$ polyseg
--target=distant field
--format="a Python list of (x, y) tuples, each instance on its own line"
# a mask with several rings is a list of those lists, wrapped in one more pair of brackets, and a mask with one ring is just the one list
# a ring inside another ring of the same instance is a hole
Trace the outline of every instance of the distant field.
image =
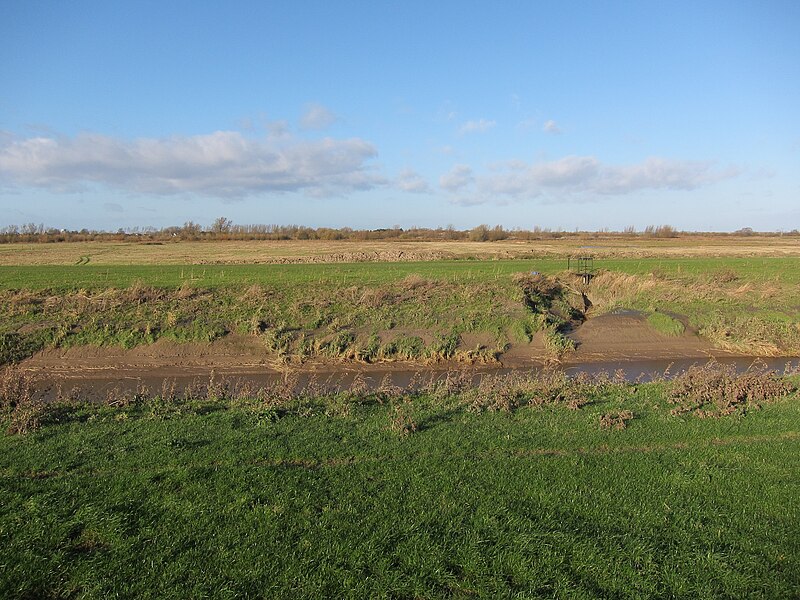
[(456, 241), (419, 242), (409, 241), (221, 241), (160, 243), (96, 242), (21, 244), (0, 244), (0, 265), (118, 265), (253, 264), (288, 261), (309, 262), (320, 261), (331, 262), (390, 261), (472, 258), (524, 258), (547, 257), (565, 260), (568, 255), (589, 254), (602, 258), (615, 257), (717, 257), (800, 256), (800, 237), (709, 237), (695, 236), (670, 239), (638, 239), (601, 238), (523, 241), (478, 242)]
[[(396, 281), (412, 274), (455, 282), (487, 283), (513, 274), (536, 271), (551, 275), (567, 270), (566, 258), (542, 258), (495, 260), (438, 260), (407, 262), (359, 262), (353, 263), (185, 265), (169, 264), (132, 264), (38, 265), (0, 266), (0, 289), (96, 290), (112, 287), (127, 287), (137, 282), (145, 285), (165, 288), (178, 287), (185, 282), (193, 286), (208, 288), (250, 284), (273, 285), (311, 284), (318, 283), (344, 285), (373, 285)], [(620, 258), (596, 259), (596, 269), (639, 275), (656, 272), (667, 276), (712, 278), (724, 271), (729, 271), (742, 283), (772, 282), (788, 285), (800, 283), (800, 257), (704, 257), (692, 258)]]

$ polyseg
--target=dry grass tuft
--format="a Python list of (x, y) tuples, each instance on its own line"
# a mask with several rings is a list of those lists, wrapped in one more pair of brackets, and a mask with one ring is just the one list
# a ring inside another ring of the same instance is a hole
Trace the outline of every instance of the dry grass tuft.
[(762, 403), (769, 402), (786, 396), (797, 390), (796, 386), (774, 372), (759, 368), (754, 368), (742, 374), (737, 374), (735, 368), (714, 362), (701, 367), (693, 366), (673, 380), (669, 390), (669, 401), (677, 406), (671, 412), (677, 415), (691, 413), (701, 417), (718, 417), (738, 413), (743, 413), (751, 409), (758, 409)]
[(46, 406), (40, 396), (36, 395), (34, 381), (30, 374), (16, 366), (8, 366), (0, 372), (0, 414), (8, 418), (8, 432), (12, 434), (24, 434), (39, 428), (46, 411)]
[(634, 418), (633, 412), (629, 410), (618, 411), (609, 413), (605, 413), (600, 416), (600, 427), (603, 429), (609, 429), (622, 430), (626, 428), (628, 422)]
[(389, 414), (389, 427), (390, 431), (403, 437), (407, 437), (418, 430), (415, 413), (415, 407), (408, 396), (401, 402), (395, 404)]

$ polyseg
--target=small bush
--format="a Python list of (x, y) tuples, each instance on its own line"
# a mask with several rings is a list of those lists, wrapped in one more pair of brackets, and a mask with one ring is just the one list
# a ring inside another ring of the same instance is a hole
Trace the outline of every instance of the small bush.
[(24, 434), (39, 428), (46, 411), (46, 406), (40, 397), (36, 396), (33, 380), (29, 374), (17, 367), (7, 367), (0, 374), (0, 413), (7, 421), (9, 434)]
[(408, 396), (404, 401), (394, 405), (389, 414), (390, 421), (389, 425), (389, 429), (402, 437), (406, 437), (417, 431), (417, 424), (415, 418), (415, 408)]

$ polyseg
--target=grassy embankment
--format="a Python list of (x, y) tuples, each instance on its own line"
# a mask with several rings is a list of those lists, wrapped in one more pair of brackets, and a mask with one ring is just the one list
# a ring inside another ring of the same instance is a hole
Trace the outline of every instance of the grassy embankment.
[(409, 390), (288, 391), (288, 385), (252, 393), (216, 382), (194, 398), (135, 395), (104, 406), (24, 404), (25, 386), (18, 373), (6, 377), (3, 394), (15, 387), (12, 403), (0, 394), (3, 428), (39, 427), (23, 435), (0, 435), (0, 597), (164, 598), (331, 597), (667, 597), (792, 597), (800, 584), (800, 403), (790, 381), (767, 375), (733, 377), (729, 371), (704, 369), (670, 383), (636, 385), (604, 380), (567, 380), (561, 375), (538, 378), (497, 378), (474, 389), (458, 378)]
[(339, 265), (283, 265), (206, 267), (154, 266), (116, 267), (0, 267), (0, 303), (3, 311), (5, 356), (18, 359), (39, 347), (91, 344), (129, 347), (163, 338), (178, 341), (211, 341), (231, 332), (259, 337), (278, 358), (298, 360), (317, 356), (371, 361), (387, 359), (426, 360), (454, 359), (491, 361), (512, 342), (527, 343), (535, 331), (545, 327), (555, 332), (564, 321), (547, 311), (554, 304), (560, 306), (560, 314), (570, 317), (567, 294), (558, 288), (553, 296), (526, 306), (524, 289), (511, 275), (526, 271), (527, 263), (454, 262), (370, 263)]
[[(96, 265), (0, 267), (0, 357), (3, 362), (20, 359), (43, 347), (89, 344), (130, 347), (164, 338), (179, 341), (211, 341), (232, 332), (259, 337), (276, 358), (295, 361), (317, 356), (363, 360), (493, 360), (512, 344), (525, 344), (539, 328), (549, 332), (545, 339), (555, 355), (570, 349), (567, 341), (557, 331), (582, 309), (580, 297), (567, 288), (534, 307), (516, 275), (534, 270), (560, 277), (570, 289), (576, 283), (563, 275), (564, 261), (552, 259), (524, 260), (272, 265), (164, 265), (106, 266)], [(718, 347), (761, 356), (800, 353), (800, 258), (694, 258), (690, 259), (613, 259), (597, 264), (603, 269), (586, 291), (595, 315), (617, 308), (634, 308), (649, 314), (652, 325), (662, 333), (679, 334), (683, 323), (667, 315), (677, 315)]]
[(642, 270), (643, 261), (639, 261), (636, 268), (624, 268), (603, 273), (592, 283), (591, 299), (604, 310), (624, 307), (642, 310), (651, 314), (650, 323), (662, 333), (678, 335), (684, 324), (671, 315), (681, 315), (691, 328), (719, 348), (754, 355), (797, 355), (800, 351), (800, 262), (794, 258), (746, 259), (687, 259), (667, 261), (654, 261)]

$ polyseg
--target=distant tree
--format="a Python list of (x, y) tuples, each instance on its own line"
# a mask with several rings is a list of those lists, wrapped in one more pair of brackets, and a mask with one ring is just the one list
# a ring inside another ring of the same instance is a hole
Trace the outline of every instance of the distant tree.
[(487, 239), (490, 241), (498, 241), (503, 240), (508, 238), (508, 234), (501, 225), (497, 225), (493, 228), (487, 232)]
[(184, 223), (183, 227), (176, 233), (183, 239), (190, 240), (198, 239), (202, 231), (202, 227), (190, 220)]
[(444, 234), (445, 239), (450, 240), (455, 240), (460, 238), (459, 232), (455, 230), (454, 226), (452, 224), (448, 224)]
[(475, 227), (470, 231), (468, 236), (470, 241), (487, 241), (489, 238), (489, 226), (485, 224), (482, 224)]
[(233, 224), (231, 220), (225, 217), (219, 217), (215, 219), (211, 226), (211, 231), (214, 233), (227, 233), (231, 231)]
[(44, 232), (44, 225), (42, 224), (38, 225), (32, 222), (22, 225), (22, 235), (34, 235), (39, 234)]

